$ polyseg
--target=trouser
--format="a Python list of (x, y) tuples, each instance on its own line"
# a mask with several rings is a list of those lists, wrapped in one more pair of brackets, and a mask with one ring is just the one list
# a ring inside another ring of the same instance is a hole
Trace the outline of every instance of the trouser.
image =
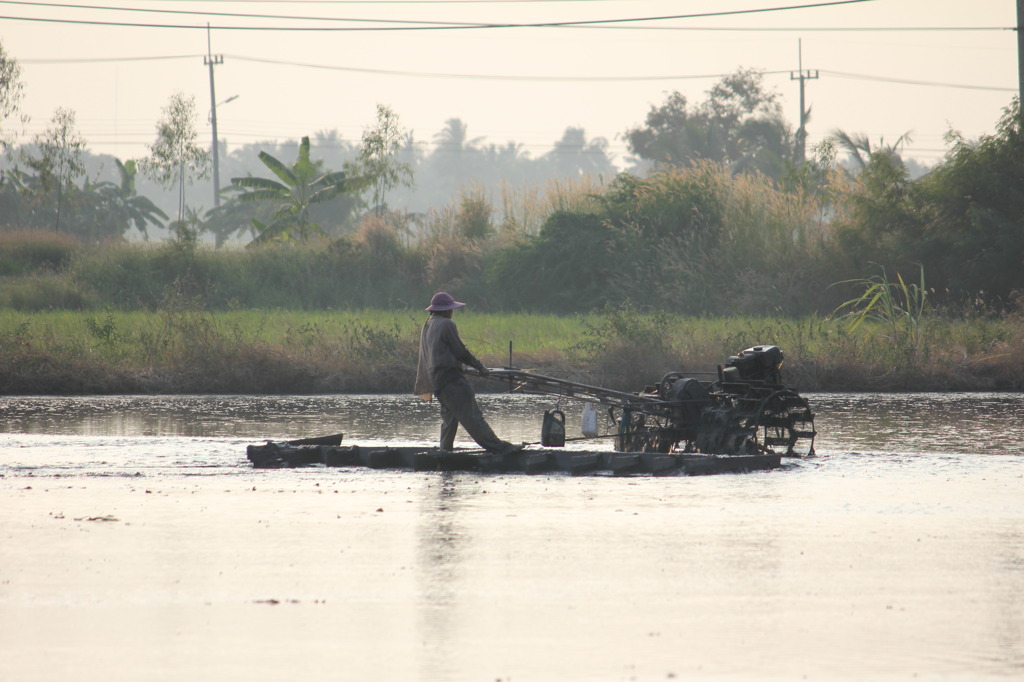
[(463, 375), (447, 383), (435, 393), (441, 407), (441, 422), (440, 446), (442, 450), (452, 450), (458, 426), (460, 423), (477, 444), (490, 451), (499, 451), (509, 446), (509, 443), (498, 438), (486, 421), (476, 401), (475, 394), (467, 379)]

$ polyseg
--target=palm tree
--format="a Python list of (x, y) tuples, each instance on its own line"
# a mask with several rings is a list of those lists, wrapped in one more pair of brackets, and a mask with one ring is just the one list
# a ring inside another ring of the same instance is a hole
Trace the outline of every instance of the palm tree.
[(480, 165), (481, 171), (477, 176), (487, 185), (514, 184), (522, 184), (527, 182), (531, 166), (534, 162), (525, 155), (523, 143), (509, 141), (503, 145), (490, 144), (480, 149), (481, 161)]
[(562, 177), (607, 176), (614, 175), (614, 169), (607, 156), (608, 141), (600, 137), (587, 140), (584, 129), (576, 127), (567, 127), (562, 138), (554, 143), (553, 150), (546, 155), (555, 173)]
[(232, 178), (232, 183), (237, 187), (250, 190), (239, 196), (239, 201), (269, 201), (276, 205), (269, 225), (253, 219), (252, 224), (259, 231), (252, 243), (261, 243), (271, 241), (305, 240), (314, 234), (324, 234), (323, 228), (310, 220), (309, 212), (312, 205), (333, 198), (345, 190), (345, 172), (321, 172), (319, 163), (311, 161), (309, 136), (302, 138), (296, 162), (289, 167), (268, 153), (261, 151), (258, 158), (280, 181), (257, 177)]
[(473, 149), (484, 139), (480, 137), (468, 140), (468, 125), (457, 118), (450, 118), (445, 123), (445, 127), (433, 136), (439, 151), (458, 153)]
[(880, 138), (878, 145), (873, 147), (867, 135), (862, 133), (848, 133), (840, 129), (835, 129), (830, 137), (843, 149), (849, 153), (851, 159), (860, 171), (866, 169), (872, 155), (880, 151), (898, 159), (900, 158), (899, 150), (904, 145), (912, 142), (909, 131), (900, 136), (895, 143), (885, 145), (884, 138)]
[(480, 153), (478, 146), (483, 138), (468, 139), (468, 126), (456, 117), (446, 120), (444, 128), (433, 136), (436, 146), (428, 161), (428, 169), (432, 181), (437, 187), (444, 200), (448, 199), (464, 181), (476, 177), (477, 164)]

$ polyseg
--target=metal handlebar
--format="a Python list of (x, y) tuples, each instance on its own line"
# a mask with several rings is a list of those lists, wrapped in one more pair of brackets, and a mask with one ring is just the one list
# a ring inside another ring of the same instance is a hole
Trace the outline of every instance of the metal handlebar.
[(488, 373), (485, 377), (472, 368), (465, 371), (486, 379), (508, 383), (511, 392), (528, 394), (561, 396), (621, 408), (668, 416), (671, 409), (678, 406), (678, 402), (664, 401), (657, 397), (614, 390), (543, 375), (520, 369), (506, 368), (488, 368)]

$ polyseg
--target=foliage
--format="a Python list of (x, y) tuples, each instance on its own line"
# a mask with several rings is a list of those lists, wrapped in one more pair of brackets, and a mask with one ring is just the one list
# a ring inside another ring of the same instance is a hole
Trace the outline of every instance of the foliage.
[(243, 202), (268, 202), (274, 207), (270, 224), (265, 224), (254, 218), (252, 223), (259, 233), (252, 243), (263, 243), (271, 241), (306, 241), (314, 235), (325, 235), (323, 228), (311, 220), (310, 211), (314, 204), (325, 202), (346, 190), (346, 177), (344, 172), (321, 172), (320, 163), (310, 160), (310, 142), (308, 136), (301, 139), (297, 160), (290, 167), (266, 152), (261, 152), (259, 158), (280, 181), (256, 177), (233, 178), (232, 182), (236, 187), (249, 190), (237, 198)]
[(96, 305), (96, 299), (89, 290), (83, 288), (71, 278), (61, 273), (38, 272), (17, 278), (0, 280), (0, 307), (25, 312), (33, 312), (43, 310), (88, 310)]
[(893, 143), (887, 145), (882, 137), (878, 144), (873, 146), (868, 136), (862, 133), (850, 133), (836, 128), (828, 139), (833, 141), (848, 153), (850, 159), (859, 171), (867, 169), (871, 157), (879, 153), (887, 155), (896, 161), (902, 163), (899, 152), (900, 148), (904, 145), (910, 143), (912, 139), (909, 132), (903, 134)]
[(267, 208), (256, 202), (239, 201), (236, 197), (232, 197), (204, 213), (202, 226), (204, 233), (213, 235), (215, 247), (219, 249), (225, 246), (232, 237), (246, 237), (250, 240), (258, 235), (257, 228), (253, 221), (260, 223), (266, 220), (270, 212)]
[(111, 227), (110, 236), (122, 236), (133, 226), (144, 236), (148, 236), (148, 225), (163, 226), (162, 220), (167, 220), (168, 216), (148, 198), (137, 194), (136, 189), (137, 163), (131, 159), (123, 163), (118, 159), (114, 159), (119, 177), (119, 182), (104, 181), (93, 184), (87, 181), (83, 191), (87, 193), (91, 191), (99, 197), (102, 208), (106, 209), (108, 223)]
[(459, 198), (458, 206), (454, 216), (454, 226), (457, 234), (468, 240), (479, 240), (484, 239), (491, 235), (493, 231), (492, 215), (493, 210), (481, 187), (473, 186), (464, 189)]
[(539, 186), (527, 185), (515, 186), (506, 184), (501, 187), (499, 205), (495, 210), (505, 231), (515, 234), (536, 235), (550, 216), (559, 212), (590, 214), (600, 211), (600, 196), (609, 184), (602, 179), (591, 175), (580, 179), (552, 179)]
[(411, 164), (397, 160), (405, 133), (400, 123), (397, 114), (389, 107), (378, 103), (376, 127), (363, 131), (359, 162), (360, 173), (365, 177), (372, 187), (374, 211), (380, 216), (387, 211), (386, 196), (389, 190), (399, 185), (409, 186), (413, 185), (413, 174)]
[[(401, 307), (441, 289), (473, 291), (484, 309), (586, 312), (607, 303), (636, 305), (676, 314), (711, 315), (761, 314), (800, 315), (831, 312), (845, 300), (831, 282), (866, 278), (874, 262), (889, 272), (905, 272), (919, 262), (937, 291), (928, 296), (947, 310), (973, 298), (999, 309), (1021, 285), (1021, 196), (1012, 179), (1021, 176), (1019, 126), (1011, 115), (994, 135), (975, 143), (961, 141), (933, 174), (914, 181), (896, 154), (874, 148), (859, 175), (835, 167), (836, 141), (828, 142), (805, 167), (790, 166), (778, 182), (758, 173), (735, 173), (731, 165), (702, 159), (682, 167), (665, 167), (644, 177), (622, 174), (604, 184), (591, 177), (550, 183), (545, 187), (503, 187), (499, 199), (484, 184), (466, 184), (450, 203), (415, 217), (392, 210), (341, 229), (322, 220), (343, 199), (354, 202), (359, 180), (345, 176), (345, 191), (324, 202), (308, 202), (308, 223), (324, 227), (331, 240), (309, 240), (294, 249), (253, 249), (245, 257), (232, 248), (217, 256), (192, 239), (149, 252), (115, 249), (75, 259), (68, 276), (100, 306), (156, 307), (167, 289), (177, 287), (217, 310), (236, 305), (267, 305), (313, 309), (343, 306)], [(220, 215), (192, 216), (193, 228), (223, 218), (226, 235), (246, 216), (268, 224), (271, 207), (290, 219), (296, 193), (275, 174), (276, 204), (231, 201)], [(38, 178), (13, 174), (0, 199), (17, 199), (5, 216), (13, 225), (43, 225)], [(67, 210), (95, 230), (99, 184), (88, 182), (82, 191), (69, 192)], [(324, 175), (302, 144), (294, 148), (302, 164), (318, 167), (305, 180), (310, 184)], [(288, 179), (295, 177), (293, 167), (277, 164)]]
[(788, 163), (783, 175), (779, 179), (779, 186), (785, 192), (806, 197), (816, 202), (822, 221), (827, 217), (834, 217), (837, 209), (837, 201), (841, 196), (846, 185), (845, 181), (849, 175), (837, 168), (837, 145), (834, 139), (827, 138), (812, 147), (810, 158), (800, 164)]
[[(155, 249), (127, 246), (91, 253), (75, 262), (74, 275), (113, 307), (156, 306), (166, 289), (177, 285), (203, 297), (205, 305), (221, 309), (234, 299), (241, 305), (313, 308), (346, 305), (394, 306), (446, 289), (473, 290), (492, 308), (584, 312), (609, 302), (643, 305), (674, 312), (781, 311), (797, 313), (825, 302), (820, 293), (807, 294), (836, 268), (829, 267), (815, 204), (805, 197), (783, 194), (762, 177), (731, 175), (727, 169), (706, 162), (693, 168), (668, 170), (645, 179), (622, 175), (604, 189), (581, 182), (549, 184), (546, 194), (527, 195), (499, 224), (483, 191), (467, 191), (458, 204), (427, 215), (414, 239), (407, 233), (404, 215), (366, 216), (355, 233), (334, 241), (328, 249), (312, 241), (290, 254), (286, 249), (253, 249), (247, 256), (233, 249), (217, 255), (195, 243), (178, 240)], [(529, 222), (546, 213), (551, 216), (534, 234)]]
[(607, 285), (609, 276), (616, 268), (616, 235), (597, 215), (566, 212), (556, 212), (548, 218), (536, 239), (525, 240), (518, 248), (504, 249), (496, 254), (487, 268), (488, 287), (494, 304), (505, 310), (533, 310), (565, 314), (599, 308), (610, 302), (611, 293)]
[(923, 228), (921, 220), (923, 213), (917, 185), (911, 181), (906, 168), (898, 157), (883, 150), (872, 152), (864, 169), (857, 177), (842, 200), (849, 208), (848, 219), (836, 223), (840, 249), (861, 273), (872, 262), (881, 262), (897, 269), (905, 269), (915, 261), (927, 264), (917, 251)]
[(21, 68), (16, 59), (8, 55), (0, 42), (0, 151), (6, 152), (11, 145), (12, 135), (5, 129), (4, 122), (18, 113), (23, 95), (24, 85), (21, 79)]
[(842, 317), (848, 321), (850, 333), (865, 329), (868, 321), (875, 322), (886, 334), (889, 342), (894, 349), (911, 353), (920, 350), (922, 339), (922, 325), (927, 309), (927, 290), (925, 286), (924, 269), (920, 268), (919, 282), (908, 284), (898, 272), (895, 280), (890, 280), (883, 267), (879, 275), (839, 283), (859, 285), (863, 290), (859, 297), (844, 302), (836, 311), (848, 310)]
[(710, 89), (706, 101), (692, 108), (688, 104), (686, 97), (677, 91), (672, 92), (663, 104), (649, 110), (644, 125), (628, 129), (625, 135), (630, 152), (659, 166), (686, 166), (702, 159), (727, 163), (734, 172), (760, 172), (775, 176), (782, 174), (785, 161), (793, 156), (794, 142), (789, 126), (782, 117), (777, 94), (764, 89), (762, 72), (741, 68), (734, 74), (725, 77)]
[(1019, 99), (1015, 98), (1004, 111), (994, 133), (972, 142), (955, 133), (948, 135), (952, 146), (943, 163), (916, 184), (920, 201), (926, 207), (919, 243), (919, 259), (926, 264), (933, 284), (940, 288), (986, 296), (998, 300), (1008, 300), (1015, 290), (1024, 290), (1024, 190), (1020, 180), (1024, 175), (1024, 130), (1022, 126)]
[(38, 177), (44, 192), (56, 194), (54, 230), (59, 232), (61, 228), (61, 215), (65, 193), (71, 187), (74, 180), (85, 172), (82, 157), (86, 144), (76, 127), (74, 111), (59, 107), (51, 120), (51, 126), (35, 138), (38, 156), (26, 155), (25, 160), (27, 165), (38, 173)]
[(444, 128), (433, 136), (435, 149), (418, 170), (419, 186), (425, 187), (432, 196), (443, 197), (442, 202), (446, 202), (457, 193), (461, 185), (472, 179), (478, 179), (482, 173), (486, 153), (479, 148), (483, 138), (470, 138), (467, 124), (458, 118), (451, 118), (445, 121)]
[[(135, 226), (145, 237), (147, 225), (161, 226), (161, 218), (166, 219), (166, 215), (148, 198), (137, 195), (135, 191), (136, 165), (131, 161), (124, 164), (113, 159), (121, 179), (118, 183), (107, 180), (97, 181), (87, 177), (80, 188), (72, 183), (62, 189), (61, 230), (85, 242), (100, 242), (123, 237)], [(45, 190), (39, 177), (16, 169), (7, 174), (0, 196), (8, 229), (34, 230), (53, 229), (54, 194)]]
[(587, 140), (584, 128), (568, 127), (560, 140), (556, 141), (551, 151), (544, 156), (543, 160), (550, 164), (554, 177), (580, 179), (588, 176), (601, 177), (611, 177), (615, 175), (615, 170), (608, 157), (608, 140), (600, 137)]
[(179, 252), (187, 257), (190, 266), (194, 259), (199, 241), (199, 234), (202, 228), (203, 218), (195, 209), (187, 208), (183, 219), (172, 221), (168, 227), (173, 238), (165, 244), (168, 249)]
[(459, 231), (460, 213), (457, 209), (448, 208), (427, 215), (427, 232), (420, 241), (417, 249), (421, 256), (427, 287), (435, 291), (444, 291), (478, 289), (483, 267), (484, 241), (467, 239)]
[(1024, 141), (1016, 99), (1005, 111), (994, 133), (971, 142), (952, 131), (947, 137), (952, 146), (943, 163), (920, 179), (912, 180), (898, 153), (898, 145), (871, 147), (864, 135), (852, 141), (864, 153), (862, 170), (837, 199), (845, 213), (835, 216), (838, 250), (856, 271), (862, 272), (873, 262), (898, 272), (919, 264), (925, 269), (938, 297), (953, 301), (977, 297), (997, 305), (1010, 299), (1016, 290), (1024, 290), (1024, 273), (1019, 264), (1024, 261), (1024, 191), (1017, 180), (1024, 175)]
[(174, 93), (163, 110), (164, 118), (157, 123), (157, 138), (150, 146), (150, 155), (141, 162), (141, 170), (165, 187), (178, 186), (178, 221), (184, 220), (186, 205), (185, 184), (192, 184), (194, 178), (202, 179), (207, 176), (209, 165), (209, 154), (197, 145), (196, 108), (194, 95), (187, 97), (181, 93)]
[[(51, 311), (27, 314), (0, 307), (0, 390), (7, 393), (174, 392), (214, 391), (247, 393), (354, 392), (407, 392), (415, 366), (415, 349), (427, 299), (394, 311), (363, 309), (309, 312), (275, 309), (209, 311), (193, 298), (169, 295), (152, 311), (123, 312), (111, 309), (88, 312)], [(698, 377), (741, 349), (762, 343), (778, 344), (786, 353), (785, 383), (807, 390), (983, 390), (1024, 388), (1024, 372), (1017, 351), (1024, 342), (1024, 315), (985, 321), (930, 318), (921, 344), (930, 350), (909, 364), (878, 336), (848, 333), (846, 319), (755, 317), (683, 317), (615, 308), (583, 317), (528, 314), (490, 314), (479, 312), (476, 297), (459, 295), (471, 305), (456, 317), (462, 338), (488, 366), (507, 363), (509, 339), (514, 343), (513, 365), (544, 373), (632, 391), (660, 378), (663, 366)], [(627, 363), (635, 363), (633, 375), (626, 373)]]
[[(470, 138), (460, 152), (452, 153), (452, 147), (440, 144), (430, 149), (410, 132), (403, 136), (396, 160), (413, 168), (416, 183), (413, 187), (401, 183), (391, 188), (386, 195), (387, 206), (415, 218), (449, 203), (469, 184), (481, 185), (489, 197), (509, 196), (513, 192), (529, 193), (533, 187), (543, 189), (547, 185), (597, 185), (611, 179), (615, 172), (608, 151), (600, 148), (601, 140), (575, 136), (578, 129), (568, 128), (558, 143), (558, 154), (547, 153), (535, 159), (521, 142), (496, 144)], [(258, 159), (259, 152), (264, 151), (281, 160), (293, 160), (298, 153), (299, 139), (279, 141), (259, 141), (231, 147), (220, 155), (220, 175), (225, 178), (253, 175), (275, 178)], [(233, 206), (204, 215), (203, 229), (222, 245), (235, 241), (243, 243), (251, 238), (252, 218), (269, 223), (269, 215), (252, 204), (241, 206)], [(372, 199), (368, 186), (336, 197), (311, 209), (311, 220), (333, 236), (351, 231), (361, 205), (360, 191), (368, 204)], [(357, 170), (361, 140), (344, 139), (336, 130), (321, 130), (310, 137), (314, 152), (323, 162), (323, 168), (345, 170), (352, 181), (362, 174)], [(178, 186), (164, 187), (140, 170), (136, 183), (138, 194), (149, 197), (166, 214), (179, 218)], [(118, 182), (113, 159), (107, 155), (85, 153), (85, 160), (89, 182)], [(186, 205), (198, 207), (207, 202), (205, 186), (185, 184)], [(6, 194), (10, 187), (0, 184), (0, 221), (15, 222), (6, 209)], [(506, 214), (501, 201), (494, 200), (494, 224), (504, 224)], [(530, 229), (537, 231), (544, 216), (526, 216)], [(519, 207), (510, 207), (518, 215)], [(582, 153), (577, 145), (582, 142)]]
[(615, 234), (613, 267), (609, 271), (608, 286), (621, 301), (667, 311), (691, 314), (756, 313), (770, 311), (793, 314), (815, 310), (827, 301), (822, 279), (837, 271), (829, 225), (823, 221), (817, 197), (803, 192), (783, 192), (766, 176), (755, 174), (733, 174), (724, 165), (703, 161), (686, 168), (668, 168), (643, 179), (621, 174), (601, 197), (604, 209), (600, 214)]
[(636, 227), (647, 240), (679, 235), (695, 242), (705, 238), (713, 239), (722, 226), (725, 198), (731, 177), (723, 166), (709, 161), (700, 161), (685, 169), (669, 168), (644, 178), (622, 174), (615, 179), (601, 198), (605, 213), (612, 224), (619, 228)]
[(41, 271), (58, 271), (68, 265), (79, 245), (75, 239), (65, 234), (58, 234), (51, 231), (29, 231), (0, 231), (0, 276), (20, 275)]
[(407, 335), (403, 338), (402, 330), (397, 322), (392, 324), (389, 328), (382, 328), (358, 321), (354, 321), (345, 325), (342, 336), (347, 340), (346, 345), (353, 360), (367, 366), (379, 365), (398, 362), (411, 359)]
[[(415, 184), (400, 182), (386, 190), (387, 209), (420, 215), (446, 205), (468, 184), (475, 183), (485, 187), (488, 195), (497, 196), (503, 187), (545, 186), (548, 182), (584, 182), (595, 184), (610, 180), (616, 171), (610, 152), (601, 138), (588, 138), (579, 127), (567, 127), (550, 151), (533, 154), (524, 143), (512, 141), (498, 143), (472, 134), (472, 128), (459, 119), (451, 119), (439, 133), (422, 141), (409, 132), (401, 137), (399, 150), (393, 161), (411, 167)], [(281, 160), (295, 159), (300, 139), (280, 141), (264, 140), (232, 146), (220, 154), (220, 175), (225, 178), (261, 175), (272, 177), (257, 157), (262, 150)], [(357, 169), (362, 145), (361, 137), (345, 138), (336, 130), (320, 130), (310, 136), (315, 155), (323, 161), (323, 169), (345, 170), (351, 179), (363, 174)], [(147, 177), (139, 183), (139, 192), (151, 197), (168, 214), (177, 215), (177, 199)], [(208, 229), (229, 232), (229, 239), (244, 239), (254, 217), (266, 223), (266, 216), (251, 216), (238, 222), (231, 218), (224, 224), (218, 216)], [(330, 233), (332, 217), (321, 204), (314, 211), (314, 220)], [(205, 201), (205, 189), (194, 185), (186, 188), (189, 204), (199, 205)], [(351, 195), (335, 198), (339, 211), (350, 212)], [(350, 229), (353, 222), (347, 219), (338, 221), (339, 234)], [(368, 185), (363, 193), (367, 204), (372, 204), (373, 196)], [(533, 223), (536, 229), (543, 222), (542, 218)]]
[(0, 195), (3, 210), (0, 214), (0, 228), (17, 231), (29, 231), (39, 229), (52, 229), (52, 223), (48, 221), (44, 205), (44, 193), (38, 178), (17, 168), (3, 173), (0, 185)]
[(595, 322), (582, 317), (581, 322), (583, 328), (582, 339), (568, 348), (569, 352), (579, 359), (587, 359), (621, 346), (665, 349), (670, 340), (666, 333), (672, 326), (671, 317), (664, 313), (641, 310), (629, 305), (609, 306), (599, 311)]

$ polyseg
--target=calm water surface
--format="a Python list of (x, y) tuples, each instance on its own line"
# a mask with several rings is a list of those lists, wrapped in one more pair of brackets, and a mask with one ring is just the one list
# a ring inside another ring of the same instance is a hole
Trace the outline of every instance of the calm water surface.
[[(819, 433), (816, 457), (790, 461), (780, 471), (707, 477), (593, 477), (448, 474), (336, 469), (252, 470), (244, 456), (249, 443), (343, 432), (348, 442), (434, 443), (438, 424), (436, 406), (405, 396), (0, 398), (0, 575), (0, 679), (115, 679), (605, 680), (724, 679), (1024, 679), (1024, 396), (1017, 394), (809, 394)], [(536, 442), (547, 398), (487, 395), (480, 400), (498, 435), (517, 441)], [(578, 410), (563, 404), (571, 437), (579, 428)]]

